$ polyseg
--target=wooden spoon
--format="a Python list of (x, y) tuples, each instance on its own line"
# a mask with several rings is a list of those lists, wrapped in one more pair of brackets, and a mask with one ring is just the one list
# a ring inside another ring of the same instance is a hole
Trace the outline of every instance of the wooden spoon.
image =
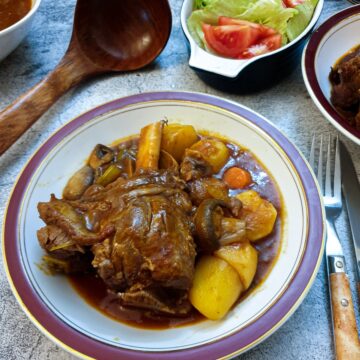
[(114, 71), (129, 71), (139, 69), (152, 62), (161, 52), (167, 43), (171, 30), (171, 11), (167, 0), (77, 0), (72, 37), (68, 48), (63, 58), (54, 70), (41, 81), (0, 113), (0, 156), (55, 102), (55, 101), (70, 88), (88, 77), (102, 73)]

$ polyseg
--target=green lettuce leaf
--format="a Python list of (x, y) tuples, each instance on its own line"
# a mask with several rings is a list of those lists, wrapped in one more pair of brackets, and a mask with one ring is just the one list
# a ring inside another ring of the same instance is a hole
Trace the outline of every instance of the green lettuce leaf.
[(191, 35), (200, 46), (204, 47), (204, 37), (201, 27), (202, 23), (206, 23), (216, 25), (219, 16), (226, 16), (250, 21), (266, 25), (275, 29), (282, 35), (283, 44), (288, 43), (287, 28), (288, 21), (293, 17), (298, 14), (298, 10), (290, 8), (284, 8), (281, 0), (195, 0), (195, 8), (188, 20), (188, 27)]
[(202, 9), (209, 5), (209, 4), (214, 1), (212, 0), (195, 0), (194, 7), (196, 9)]
[(236, 17), (240, 14), (247, 10), (249, 4), (259, 0), (195, 0), (194, 6), (194, 10), (188, 20), (188, 28), (191, 35), (194, 39), (201, 47), (206, 48), (206, 45), (204, 41), (204, 35), (201, 27), (202, 23), (217, 25), (218, 17), (221, 16)]
[(195, 9), (202, 9), (220, 15), (232, 17), (235, 17), (240, 14), (251, 6), (255, 2), (263, 0), (197, 0)]
[(309, 23), (313, 15), (316, 6), (319, 0), (306, 0), (303, 4), (296, 6), (298, 14), (291, 19), (289, 21), (286, 32), (289, 41), (291, 41), (300, 35)]
[(287, 31), (288, 21), (297, 14), (297, 10), (292, 8), (287, 8), (283, 7), (281, 0), (258, 0), (251, 5), (239, 18), (268, 26), (278, 31), (282, 36), (282, 41), (283, 45), (288, 42)]
[(212, 25), (216, 25), (218, 20), (219, 16), (211, 12), (202, 10), (197, 10), (193, 12), (188, 20), (188, 28), (190, 33), (193, 38), (198, 44), (200, 46), (204, 48), (205, 47), (204, 36), (202, 29), (202, 23), (210, 24)]

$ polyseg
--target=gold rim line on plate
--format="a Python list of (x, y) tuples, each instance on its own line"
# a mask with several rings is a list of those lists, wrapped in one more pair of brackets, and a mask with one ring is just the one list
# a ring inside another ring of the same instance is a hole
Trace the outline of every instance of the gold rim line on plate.
[[(69, 352), (77, 356), (80, 356), (86, 359), (92, 359), (92, 358), (76, 350), (64, 343), (48, 331), (31, 313), (23, 302), (12, 280), (5, 254), (5, 220), (2, 227), (3, 240), (2, 246), (5, 269), (8, 280), (15, 297), (21, 307), (30, 319), (46, 336)], [(324, 240), (322, 244), (319, 254), (318, 260), (311, 277), (306, 287), (295, 303), (286, 315), (270, 329), (252, 343), (223, 358), (225, 359), (247, 350), (263, 340), (283, 324), (295, 310), (303, 299), (310, 288), (320, 265), (324, 246)], [(143, 104), (166, 102), (194, 104), (201, 104), (205, 107), (216, 109), (218, 111), (230, 114), (232, 119), (239, 122), (234, 116), (239, 117), (249, 123), (249, 120), (240, 115), (219, 106), (213, 105), (199, 101), (168, 99), (159, 99), (132, 103), (118, 108), (105, 111), (101, 114), (90, 119), (90, 121), (116, 111)], [(5, 212), (4, 221), (7, 217), (8, 207), (14, 191), (19, 180), (25, 169), (41, 148), (47, 141), (60, 131), (67, 125), (76, 119), (94, 109), (94, 108), (83, 112), (65, 123), (55, 132), (48, 137), (43, 144), (39, 146), (23, 167), (16, 180), (11, 191)], [(278, 145), (276, 141), (263, 130), (256, 125), (252, 124), (259, 131), (265, 134), (268, 139), (283, 155), (288, 160), (290, 160), (282, 148)], [(206, 97), (217, 99), (239, 106), (239, 105), (232, 101), (222, 99), (222, 98), (205, 94)], [(273, 126), (269, 121), (247, 107), (242, 107), (250, 112), (258, 116), (266, 122)], [(192, 92), (179, 92), (183, 94), (205, 95), (200, 93)], [(54, 148), (52, 148), (46, 156), (42, 159), (40, 164), (46, 160)], [(100, 107), (113, 102), (117, 100), (112, 100), (96, 107)], [(288, 161), (294, 171), (295, 170), (292, 161)], [(300, 183), (303, 195), (304, 191), (301, 180)], [(299, 152), (295, 145), (292, 144), (300, 154), (303, 159), (303, 155)], [(28, 190), (28, 187), (22, 198), (23, 200)], [(162, 93), (172, 93), (170, 90)], [(294, 172), (299, 180), (297, 171)], [(64, 139), (54, 146), (59, 145)], [(323, 241), (325, 235), (323, 230)], [(35, 175), (38, 169), (35, 172), (31, 177)], [(277, 130), (284, 135), (278, 128)], [(272, 303), (266, 310), (273, 305)], [(324, 213), (323, 215), (323, 223), (324, 221)], [(303, 197), (306, 201), (306, 196)], [(321, 197), (319, 196), (321, 204)]]

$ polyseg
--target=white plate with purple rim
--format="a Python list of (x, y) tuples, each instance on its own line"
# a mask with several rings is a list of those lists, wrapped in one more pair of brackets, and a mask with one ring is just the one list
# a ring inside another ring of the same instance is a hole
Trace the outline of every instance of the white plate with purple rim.
[[(294, 145), (273, 125), (260, 115), (241, 105), (216, 97), (197, 93), (179, 92), (156, 92), (125, 97), (100, 106), (70, 121), (47, 140), (37, 151), (25, 167), (19, 177), (9, 200), (3, 228), (3, 256), (8, 278), (14, 293), (22, 308), (37, 327), (52, 340), (70, 352), (82, 358), (108, 359), (117, 357), (124, 359), (194, 359), (231, 357), (241, 353), (258, 344), (282, 325), (302, 302), (316, 276), (322, 258), (324, 241), (324, 211), (315, 178), (307, 162)], [(163, 330), (141, 329), (129, 326), (106, 317), (86, 303), (72, 288), (66, 278), (61, 276), (51, 277), (43, 273), (37, 266), (43, 254), (36, 238), (36, 230), (42, 226), (35, 207), (40, 200), (48, 200), (50, 192), (60, 196), (63, 188), (71, 174), (83, 164), (96, 143), (110, 144), (117, 139), (138, 133), (142, 126), (165, 117), (170, 121), (191, 124), (197, 129), (205, 129), (219, 133), (249, 149), (265, 166), (277, 183), (282, 193), (284, 220), (282, 240), (279, 257), (265, 281), (229, 312), (225, 318), (219, 321), (205, 321), (182, 327)]]
[(331, 16), (317, 28), (312, 35), (307, 45), (304, 49), (302, 59), (302, 73), (306, 87), (314, 103), (329, 122), (338, 130), (348, 138), (360, 146), (360, 131), (350, 125), (346, 119), (338, 113), (331, 103), (331, 84), (329, 78), (331, 67), (344, 55), (356, 46), (360, 45), (360, 4), (345, 9)]

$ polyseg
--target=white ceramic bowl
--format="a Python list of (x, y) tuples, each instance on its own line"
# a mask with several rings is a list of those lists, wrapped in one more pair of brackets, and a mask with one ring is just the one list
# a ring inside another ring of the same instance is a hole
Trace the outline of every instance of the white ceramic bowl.
[(9, 27), (4, 29), (0, 31), (0, 61), (10, 54), (21, 42), (29, 32), (33, 18), (40, 4), (41, 0), (32, 0), (32, 6), (29, 12), (21, 19)]
[(282, 77), (281, 75), (285, 74), (294, 69), (299, 58), (305, 41), (319, 18), (324, 4), (324, 0), (319, 0), (311, 20), (308, 25), (298, 37), (284, 46), (274, 51), (246, 60), (229, 59), (209, 53), (200, 47), (193, 38), (190, 33), (188, 28), (187, 21), (193, 10), (194, 0), (184, 0), (181, 11), (181, 22), (182, 28), (190, 46), (190, 54), (189, 65), (194, 68), (203, 79), (218, 87), (232, 90), (241, 89), (244, 81), (247, 89), (253, 90), (261, 88), (268, 85), (273, 81)]
[[(164, 92), (142, 94), (117, 100), (94, 109), (68, 123), (43, 144), (23, 170), (10, 198), (4, 223), (3, 244), (4, 261), (10, 283), (17, 299), (30, 318), (47, 336), (66, 349), (80, 356), (101, 359), (210, 359), (238, 354), (256, 345), (276, 330), (294, 312), (306, 295), (315, 277), (322, 258), (324, 230), (324, 213), (315, 179), (306, 161), (290, 141), (269, 122), (254, 112), (237, 104), (215, 97), (193, 93)], [(219, 133), (251, 150), (258, 157), (275, 179), (283, 196), (283, 232), (279, 257), (266, 280), (230, 311), (222, 321), (205, 321), (187, 326), (163, 330), (139, 329), (110, 319), (86, 303), (74, 290), (65, 276), (47, 276), (38, 266), (43, 254), (36, 237), (36, 230), (43, 226), (36, 209), (38, 201), (48, 201), (50, 193), (60, 196), (69, 177), (84, 163), (96, 143), (109, 144), (120, 138), (139, 133), (140, 129), (147, 124), (165, 117), (169, 120), (193, 125), (198, 129), (205, 129)]]
[(329, 79), (330, 69), (336, 62), (340, 58), (352, 48), (360, 44), (360, 5), (352, 6), (328, 18), (313, 34), (304, 50), (302, 60), (302, 71), (305, 84), (310, 95), (315, 104), (329, 122), (347, 137), (359, 145), (360, 145), (360, 132), (350, 126), (347, 122), (335, 109), (330, 103), (331, 87)]

